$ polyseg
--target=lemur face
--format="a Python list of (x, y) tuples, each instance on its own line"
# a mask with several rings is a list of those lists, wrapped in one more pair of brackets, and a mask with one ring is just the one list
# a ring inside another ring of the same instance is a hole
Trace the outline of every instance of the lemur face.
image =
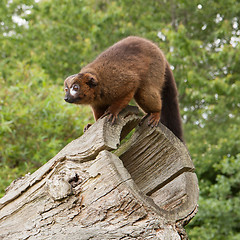
[(92, 103), (95, 97), (95, 88), (98, 84), (98, 83), (96, 78), (97, 77), (90, 73), (81, 73), (73, 75), (72, 75), (66, 78), (65, 82), (64, 80), (65, 92), (66, 92), (64, 100), (69, 103), (82, 104), (87, 104)]

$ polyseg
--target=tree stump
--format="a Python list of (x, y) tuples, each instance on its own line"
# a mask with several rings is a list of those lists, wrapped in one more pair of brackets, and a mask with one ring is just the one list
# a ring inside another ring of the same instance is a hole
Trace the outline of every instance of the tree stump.
[[(139, 127), (140, 118), (135, 107), (129, 107), (120, 113), (117, 122), (113, 125), (104, 118), (99, 120), (93, 125), (79, 138), (70, 143), (37, 171), (13, 182), (0, 202), (0, 239), (70, 239), (98, 239), (167, 239), (171, 240), (188, 239), (183, 228), (197, 212), (198, 184), (192, 161), (184, 144), (174, 136), (172, 132), (162, 125), (156, 128), (148, 127), (145, 122)], [(124, 143), (120, 143), (132, 129), (136, 129), (130, 139)]]

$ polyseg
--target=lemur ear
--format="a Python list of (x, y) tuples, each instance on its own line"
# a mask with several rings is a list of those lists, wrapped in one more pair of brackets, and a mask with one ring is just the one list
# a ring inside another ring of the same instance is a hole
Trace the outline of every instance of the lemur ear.
[(86, 83), (88, 86), (92, 88), (92, 87), (96, 87), (98, 84), (98, 82), (95, 76), (91, 75), (90, 76), (89, 74), (88, 79)]

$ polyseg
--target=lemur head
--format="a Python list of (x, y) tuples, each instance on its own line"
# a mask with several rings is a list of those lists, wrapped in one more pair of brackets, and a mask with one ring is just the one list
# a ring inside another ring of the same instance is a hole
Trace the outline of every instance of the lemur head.
[(65, 92), (66, 92), (64, 100), (69, 103), (82, 104), (88, 104), (93, 103), (95, 96), (95, 88), (98, 84), (98, 82), (96, 76), (90, 73), (77, 73), (79, 74), (72, 75), (66, 78), (64, 82)]

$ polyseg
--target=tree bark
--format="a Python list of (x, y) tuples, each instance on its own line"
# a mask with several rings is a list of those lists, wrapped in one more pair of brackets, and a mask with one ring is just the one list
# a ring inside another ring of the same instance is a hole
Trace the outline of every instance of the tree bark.
[[(116, 124), (112, 125), (105, 119), (100, 119), (86, 131), (84, 135), (69, 144), (37, 171), (13, 182), (8, 189), (4, 197), (0, 201), (0, 239), (104, 239), (167, 239), (171, 240), (188, 239), (183, 228), (197, 212), (198, 188), (197, 178), (194, 172), (194, 167), (185, 145), (176, 138), (163, 124), (156, 128), (150, 128), (144, 123), (139, 127), (140, 118), (137, 114), (136, 108), (130, 107), (120, 113)], [(121, 140), (135, 127), (135, 131), (129, 140), (121, 144)]]

